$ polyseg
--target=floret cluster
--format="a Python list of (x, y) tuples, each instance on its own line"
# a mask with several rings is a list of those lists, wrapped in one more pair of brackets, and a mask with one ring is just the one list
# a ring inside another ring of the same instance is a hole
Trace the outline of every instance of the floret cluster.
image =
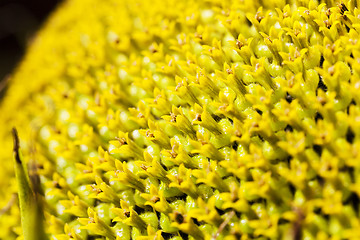
[(26, 57), (10, 81), (9, 88), (1, 104), (0, 135), (0, 200), (0, 239), (13, 239), (22, 235), (13, 169), (11, 127), (16, 126), (20, 136), (22, 153), (32, 173), (40, 177), (43, 190), (42, 196), (45, 212), (45, 230), (52, 239), (107, 239), (111, 240), (190, 239), (225, 239), (360, 239), (360, 138), (360, 5), (359, 1), (273, 0), (165, 0), (69, 0), (63, 4), (33, 41)]

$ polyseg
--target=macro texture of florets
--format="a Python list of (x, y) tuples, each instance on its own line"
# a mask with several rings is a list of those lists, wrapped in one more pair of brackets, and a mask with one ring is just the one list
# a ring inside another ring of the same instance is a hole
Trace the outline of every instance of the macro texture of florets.
[(54, 14), (32, 42), (25, 59), (9, 81), (9, 86), (0, 108), (0, 239), (14, 239), (23, 235), (17, 193), (18, 189), (13, 170), (11, 127), (18, 129), (22, 156), (38, 203), (43, 205), (45, 231), (50, 239), (107, 239), (111, 240), (190, 239), (225, 239), (360, 239), (360, 233), (360, 107), (360, 20), (359, 1), (268, 0), (67, 0)]

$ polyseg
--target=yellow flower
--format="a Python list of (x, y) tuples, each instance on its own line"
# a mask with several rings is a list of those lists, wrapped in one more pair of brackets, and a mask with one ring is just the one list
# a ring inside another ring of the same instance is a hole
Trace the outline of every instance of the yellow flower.
[[(40, 222), (24, 221), (32, 210), (18, 209), (29, 199), (44, 205), (35, 215), (44, 217), (46, 236), (50, 239), (213, 239), (356, 239), (359, 225), (360, 87), (360, 26), (358, 1), (306, 0), (235, 1), (231, 0), (105, 0), (66, 0), (50, 18), (29, 46), (28, 53), (9, 80), (9, 84), (0, 106), (0, 239), (27, 239), (32, 225), (42, 226)], [(11, 126), (18, 128), (21, 147), (15, 142), (15, 149), (21, 148), (24, 161), (23, 175), (16, 180), (12, 158)], [(30, 186), (24, 195), (22, 182), (31, 182)]]

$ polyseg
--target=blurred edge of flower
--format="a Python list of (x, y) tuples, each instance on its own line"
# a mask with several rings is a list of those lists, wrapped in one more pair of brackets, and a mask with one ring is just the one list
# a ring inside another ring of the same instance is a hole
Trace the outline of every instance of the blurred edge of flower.
[(3, 97), (6, 91), (6, 87), (11, 74), (19, 63), (27, 48), (36, 34), (36, 33), (46, 21), (50, 13), (60, 4), (61, 0), (30, 0), (32, 1), (24, 0), (2, 0), (0, 3), (0, 99)]

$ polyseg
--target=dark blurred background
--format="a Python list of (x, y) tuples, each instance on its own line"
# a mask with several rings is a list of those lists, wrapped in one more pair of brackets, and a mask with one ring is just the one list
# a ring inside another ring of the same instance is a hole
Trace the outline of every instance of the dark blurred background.
[(16, 65), (22, 57), (26, 49), (27, 44), (31, 38), (43, 23), (51, 11), (58, 5), (61, 0), (0, 0), (0, 96), (4, 93), (5, 85), (5, 81)]

